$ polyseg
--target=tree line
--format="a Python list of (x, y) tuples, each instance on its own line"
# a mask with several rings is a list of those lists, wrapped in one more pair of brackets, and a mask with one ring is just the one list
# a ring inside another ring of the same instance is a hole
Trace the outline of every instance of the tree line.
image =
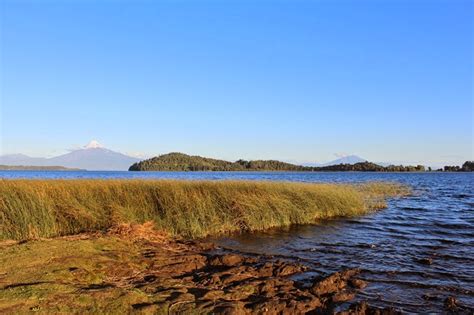
[(461, 166), (444, 166), (444, 168), (442, 169), (437, 170), (439, 171), (452, 172), (473, 172), (474, 170), (474, 161), (467, 161)]
[[(131, 171), (321, 171), (344, 171), (367, 172), (423, 172), (427, 170), (423, 165), (410, 166), (396, 165), (383, 166), (370, 162), (363, 162), (352, 164), (342, 164), (326, 166), (305, 166), (288, 163), (275, 160), (257, 160), (249, 161), (241, 159), (235, 162), (232, 162), (198, 156), (192, 156), (181, 153), (173, 152), (132, 164), (129, 169)], [(474, 171), (474, 162), (470, 161), (466, 161), (461, 167), (457, 166), (448, 166), (444, 167), (444, 171), (469, 171)], [(429, 167), (427, 171), (432, 171)]]

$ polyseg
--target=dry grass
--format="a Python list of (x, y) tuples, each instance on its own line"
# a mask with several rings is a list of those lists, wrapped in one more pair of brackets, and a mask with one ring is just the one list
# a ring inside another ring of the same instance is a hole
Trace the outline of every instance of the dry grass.
[(193, 238), (229, 232), (261, 230), (293, 224), (308, 224), (322, 218), (359, 215), (385, 206), (385, 198), (403, 195), (409, 192), (406, 188), (397, 184), (383, 183), (373, 183), (361, 185), (312, 184), (294, 183), (242, 181), (178, 181), (162, 180), (156, 181), (132, 180), (0, 180), (0, 239), (13, 239), (17, 240), (68, 235), (84, 232), (104, 231), (120, 224), (154, 222), (155, 228), (170, 234)]

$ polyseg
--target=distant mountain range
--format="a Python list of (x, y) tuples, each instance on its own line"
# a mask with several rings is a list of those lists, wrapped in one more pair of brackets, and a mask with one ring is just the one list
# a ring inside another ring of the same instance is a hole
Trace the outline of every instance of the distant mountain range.
[(368, 161), (367, 160), (356, 155), (348, 155), (350, 156), (345, 156), (329, 162), (321, 164), (321, 165), (318, 166), (327, 166), (343, 164), (354, 164), (364, 162)]
[(68, 168), (60, 166), (32, 166), (12, 165), (0, 165), (0, 170), (35, 170), (56, 171), (79, 171), (82, 169), (72, 168)]
[(308, 166), (316, 166), (320, 167), (327, 166), (343, 164), (355, 164), (357, 163), (366, 162), (367, 160), (356, 155), (348, 155), (329, 162), (323, 163), (305, 163), (301, 165)]
[[(48, 158), (31, 157), (23, 154), (12, 154), (0, 156), (0, 165), (11, 166), (36, 167), (62, 167), (72, 169), (97, 170), (127, 170), (136, 163), (142, 161), (142, 159), (130, 156), (105, 148), (94, 140), (84, 147), (59, 156)], [(189, 159), (187, 155), (181, 155), (179, 160), (183, 169), (189, 170), (184, 165), (192, 165), (196, 169), (215, 169), (238, 170), (247, 169), (257, 170), (261, 169), (278, 170), (303, 170), (313, 168), (323, 168), (340, 165), (352, 165), (367, 162), (367, 160), (356, 155), (348, 155), (326, 163), (306, 163), (301, 165), (269, 160), (270, 161), (244, 161), (240, 160), (236, 162), (220, 161), (213, 159), (202, 158), (207, 161), (196, 163), (198, 156), (191, 156), (192, 160), (185, 163), (180, 159)], [(179, 169), (177, 166), (167, 165), (169, 161), (164, 159), (166, 157), (176, 162), (177, 154), (168, 154), (163, 156), (158, 160), (155, 159), (152, 163), (145, 161), (147, 165), (154, 164), (154, 168), (165, 170)], [(386, 168), (390, 163), (375, 163)], [(142, 163), (139, 168), (146, 169), (145, 164)], [(209, 167), (209, 162), (214, 167)]]
[(32, 157), (22, 154), (13, 154), (0, 156), (0, 165), (17, 166), (60, 166), (68, 168), (73, 168), (89, 170), (127, 170), (133, 164), (140, 161), (140, 159), (136, 158), (104, 148), (96, 141), (91, 141), (88, 145), (81, 149), (75, 150), (62, 155), (50, 158), (40, 158)]

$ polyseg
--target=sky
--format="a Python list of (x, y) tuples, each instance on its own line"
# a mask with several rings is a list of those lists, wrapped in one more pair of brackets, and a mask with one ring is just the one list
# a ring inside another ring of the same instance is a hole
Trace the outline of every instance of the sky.
[(474, 2), (457, 0), (337, 1), (103, 1), (81, 0), (48, 1), (0, 0), (1, 64), (0, 154), (23, 153), (32, 156), (54, 156), (82, 146), (95, 139), (108, 148), (133, 155), (150, 156), (175, 151), (229, 160), (244, 159), (275, 159), (299, 162), (324, 162), (347, 154), (356, 154), (368, 160), (430, 164), (457, 164), (474, 159), (473, 60)]

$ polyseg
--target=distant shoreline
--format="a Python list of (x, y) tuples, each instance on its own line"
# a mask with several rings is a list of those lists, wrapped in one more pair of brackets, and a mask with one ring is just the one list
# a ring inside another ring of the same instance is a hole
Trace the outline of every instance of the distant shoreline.
[(297, 170), (230, 170), (226, 171), (222, 170), (204, 170), (200, 171), (184, 170), (155, 170), (140, 171), (120, 170), (92, 170), (68, 168), (57, 168), (53, 167), (49, 168), (35, 167), (26, 167), (22, 168), (17, 166), (8, 166), (8, 168), (3, 168), (0, 165), (0, 171), (53, 171), (76, 172), (80, 171), (89, 172), (116, 172), (131, 173), (135, 172), (142, 173), (150, 172), (157, 173), (161, 172), (168, 173), (244, 173), (378, 173), (393, 173), (395, 174), (412, 173), (418, 174), (423, 173), (429, 174), (430, 173), (470, 173), (473, 171), (444, 171), (440, 170), (424, 171), (357, 171), (349, 170), (351, 171), (333, 170), (316, 170), (312, 171), (304, 170), (301, 171)]
[[(392, 165), (384, 166), (371, 162), (367, 161), (350, 164), (349, 163), (324, 166), (306, 166), (293, 164), (276, 160), (251, 160), (249, 161), (240, 159), (234, 162), (223, 160), (199, 156), (193, 156), (177, 152), (172, 152), (135, 163), (129, 167), (129, 171), (187, 171), (191, 172), (196, 171), (221, 171), (225, 172), (230, 171), (265, 171), (304, 172), (331, 172), (335, 171), (340, 172), (420, 172), (433, 171), (431, 167), (426, 168), (422, 165), (410, 165), (406, 166), (402, 165)], [(452, 171), (456, 172), (463, 171), (474, 171), (474, 162), (470, 161), (466, 161), (461, 167), (457, 166), (445, 166), (443, 171)]]
[(61, 166), (28, 166), (20, 165), (16, 166), (4, 165), (0, 165), (0, 170), (15, 171), (22, 171), (31, 170), (36, 171), (40, 170), (45, 171), (86, 171), (85, 169), (73, 168), (69, 168)]

